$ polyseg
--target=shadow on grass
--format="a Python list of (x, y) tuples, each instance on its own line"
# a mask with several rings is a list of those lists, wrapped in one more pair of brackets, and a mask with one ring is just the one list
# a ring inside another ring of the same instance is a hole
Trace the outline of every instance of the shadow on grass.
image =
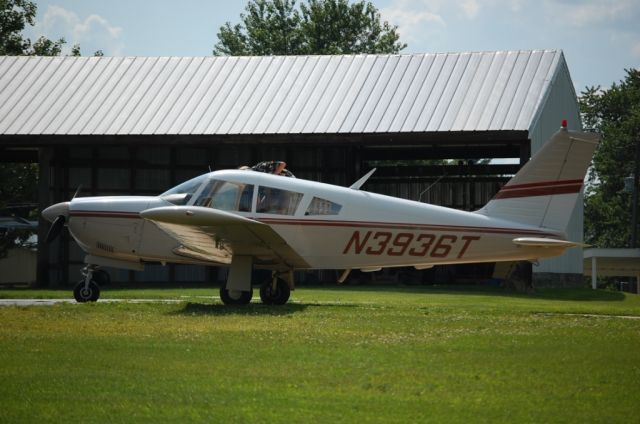
[(196, 315), (216, 316), (237, 315), (285, 316), (304, 311), (308, 306), (304, 304), (298, 304), (292, 303), (278, 306), (253, 303), (248, 305), (238, 306), (219, 304), (211, 304), (193, 303), (189, 302), (181, 309), (171, 313), (177, 315), (187, 315), (191, 316)]
[[(354, 286), (318, 287), (318, 289), (328, 291), (345, 291), (369, 292), (410, 293), (436, 295), (465, 294), (463, 295), (491, 296), (530, 299), (539, 299), (565, 301), (621, 301), (625, 300), (625, 294), (621, 292), (602, 290), (595, 290), (587, 288), (554, 288), (537, 289), (531, 293), (521, 293), (497, 287), (469, 285), (445, 285), (423, 286), (394, 286), (376, 285), (374, 286)], [(311, 286), (304, 289), (316, 289)]]

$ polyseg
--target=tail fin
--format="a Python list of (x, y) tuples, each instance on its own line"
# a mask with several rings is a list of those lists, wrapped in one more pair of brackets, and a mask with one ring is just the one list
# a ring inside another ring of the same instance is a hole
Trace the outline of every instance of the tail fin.
[(599, 140), (599, 134), (573, 131), (561, 128), (485, 206), (476, 212), (516, 222), (563, 231), (566, 229), (572, 211), (583, 184), (585, 174)]

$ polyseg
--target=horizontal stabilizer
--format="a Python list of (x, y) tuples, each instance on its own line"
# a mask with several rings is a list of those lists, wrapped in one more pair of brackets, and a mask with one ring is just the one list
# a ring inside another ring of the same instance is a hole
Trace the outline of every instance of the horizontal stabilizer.
[(545, 238), (525, 237), (513, 239), (514, 244), (521, 246), (537, 247), (554, 248), (586, 247), (587, 245), (583, 243), (563, 240)]

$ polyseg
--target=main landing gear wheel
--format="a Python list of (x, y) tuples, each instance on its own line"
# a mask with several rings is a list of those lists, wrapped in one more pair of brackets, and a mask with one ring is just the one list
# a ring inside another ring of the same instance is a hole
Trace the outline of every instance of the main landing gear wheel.
[(241, 291), (227, 290), (225, 285), (220, 288), (220, 297), (222, 301), (225, 305), (244, 305), (249, 304), (252, 298), (253, 292), (251, 291)]
[(276, 279), (275, 288), (273, 282), (269, 281), (263, 284), (260, 289), (260, 295), (261, 299), (264, 304), (273, 305), (282, 305), (286, 304), (290, 296), (290, 289), (288, 285), (284, 280), (278, 278)]
[(93, 280), (89, 282), (88, 286), (85, 288), (85, 281), (81, 280), (75, 287), (73, 292), (75, 300), (80, 303), (91, 302), (96, 302), (100, 295), (100, 291), (99, 287)]

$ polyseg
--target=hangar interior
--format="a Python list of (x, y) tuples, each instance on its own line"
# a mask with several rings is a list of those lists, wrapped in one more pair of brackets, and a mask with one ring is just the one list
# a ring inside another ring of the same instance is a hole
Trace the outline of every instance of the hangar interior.
[[(37, 161), (40, 166), (39, 209), (71, 198), (80, 186), (80, 195), (154, 195), (206, 171), (254, 164), (264, 160), (284, 160), (297, 177), (347, 186), (373, 167), (379, 169), (364, 187), (365, 190), (471, 211), (482, 207), (559, 126), (561, 119), (569, 119), (569, 129), (581, 128), (576, 98), (563, 54), (558, 50), (467, 53), (341, 56), (153, 58), (73, 58), (0, 57), (0, 143), (2, 161)], [(40, 243), (38, 253), (38, 283), (63, 286), (78, 279), (84, 255), (67, 232), (50, 246)], [(197, 266), (148, 264), (144, 272), (112, 271), (112, 279), (119, 282), (178, 283), (208, 282), (222, 279), (225, 271)], [(560, 285), (582, 283), (582, 252), (571, 252), (560, 258), (546, 261), (532, 269), (535, 285)], [(428, 279), (446, 279), (453, 274), (464, 279), (465, 273), (490, 277), (491, 268), (460, 266), (429, 273)], [(577, 206), (568, 233), (574, 240), (582, 240), (582, 205)], [(336, 273), (323, 272), (309, 278), (334, 282)], [(38, 237), (43, 240), (48, 226), (41, 221)], [(485, 161), (515, 157), (512, 161)]]

